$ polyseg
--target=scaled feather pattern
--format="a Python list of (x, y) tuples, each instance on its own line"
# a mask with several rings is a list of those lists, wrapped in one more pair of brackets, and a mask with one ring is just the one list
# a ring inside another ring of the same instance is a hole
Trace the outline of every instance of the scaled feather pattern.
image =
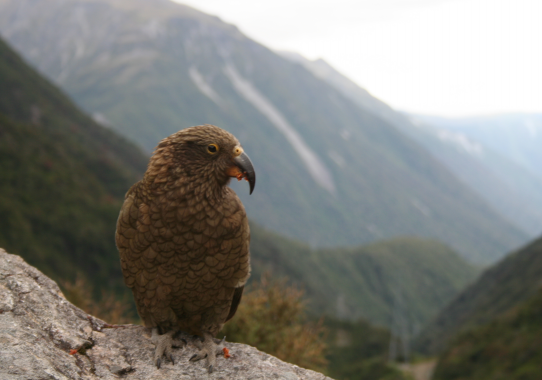
[(156, 148), (143, 179), (131, 187), (127, 193), (117, 223), (116, 239), (125, 283), (132, 290), (140, 317), (147, 327), (156, 328), (163, 333), (174, 329), (197, 335), (216, 335), (226, 321), (234, 315), (250, 272), (250, 256), (249, 249), (250, 233), (245, 209), (235, 192), (227, 186), (231, 177), (239, 177), (240, 173), (251, 182), (251, 191), (255, 182), (252, 164), (233, 135), (215, 126), (203, 125), (182, 130), (162, 140)]

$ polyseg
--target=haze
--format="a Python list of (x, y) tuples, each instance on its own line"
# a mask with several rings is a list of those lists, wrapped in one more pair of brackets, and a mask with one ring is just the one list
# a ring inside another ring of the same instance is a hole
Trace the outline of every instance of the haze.
[(310, 59), (323, 58), (344, 74), (396, 109), (410, 112), (448, 116), (462, 116), (511, 112), (542, 112), (542, 54), (540, 48), (542, 3), (538, 0), (432, 0), (333, 0), (312, 1), (306, 0), (276, 0), (272, 2), (258, 2), (247, 0), (177, 0), (183, 3), (220, 18), (239, 27), (248, 36), (273, 49), (295, 51)]

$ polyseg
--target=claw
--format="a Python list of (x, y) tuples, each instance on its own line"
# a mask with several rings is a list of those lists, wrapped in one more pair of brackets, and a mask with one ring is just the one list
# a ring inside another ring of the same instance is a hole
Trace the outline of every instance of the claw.
[(207, 357), (208, 355), (206, 353), (204, 354), (201, 352), (195, 354), (188, 360), (191, 361), (198, 361)]
[(173, 329), (169, 331), (165, 334), (159, 336), (157, 328), (153, 328), (151, 340), (155, 347), (154, 359), (157, 367), (159, 370), (165, 359), (166, 360), (170, 360), (174, 366), (175, 362), (172, 353), (172, 347), (183, 347), (183, 340), (174, 340), (173, 337), (176, 333)]
[(204, 333), (204, 339), (201, 345), (197, 345), (200, 350), (190, 358), (190, 361), (198, 361), (206, 358), (206, 367), (209, 373), (213, 371), (216, 366), (216, 354), (223, 352), (217, 348), (218, 347), (210, 333)]

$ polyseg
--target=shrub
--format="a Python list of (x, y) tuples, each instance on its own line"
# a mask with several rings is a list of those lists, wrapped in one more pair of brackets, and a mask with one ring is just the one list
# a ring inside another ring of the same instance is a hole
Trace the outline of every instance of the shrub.
[(286, 280), (270, 280), (270, 275), (264, 275), (259, 283), (252, 282), (249, 291), (245, 293), (234, 318), (225, 325), (223, 332), (228, 340), (248, 344), (288, 362), (293, 363), (302, 367), (320, 371), (324, 370), (327, 365), (325, 357), (326, 346), (323, 339), (325, 333), (322, 319), (315, 323), (308, 321), (306, 315), (306, 302), (302, 299), (303, 291), (286, 284)]

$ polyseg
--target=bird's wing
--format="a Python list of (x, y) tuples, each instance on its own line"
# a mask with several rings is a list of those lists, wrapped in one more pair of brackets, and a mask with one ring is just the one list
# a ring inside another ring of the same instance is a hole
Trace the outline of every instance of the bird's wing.
[(226, 322), (230, 320), (235, 314), (240, 303), (244, 289), (244, 285), (235, 289), (232, 301), (230, 308), (229, 313), (225, 321)]
[(144, 247), (136, 247), (133, 242), (137, 232), (137, 222), (139, 215), (139, 211), (136, 196), (140, 183), (135, 183), (126, 194), (124, 203), (119, 214), (115, 236), (116, 244), (120, 254), (121, 264), (125, 282), (128, 287), (132, 288), (134, 285), (136, 271), (132, 270), (131, 266)]

